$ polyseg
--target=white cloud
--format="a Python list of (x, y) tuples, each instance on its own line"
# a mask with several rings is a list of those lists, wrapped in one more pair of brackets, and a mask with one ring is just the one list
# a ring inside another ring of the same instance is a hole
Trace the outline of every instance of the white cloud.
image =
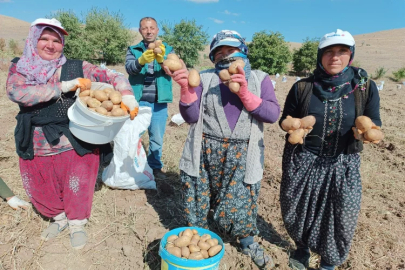
[(139, 27), (134, 27), (130, 28), (132, 31), (138, 32), (139, 31)]
[(208, 3), (215, 2), (219, 2), (219, 0), (186, 0), (186, 1), (198, 3)]
[(238, 13), (234, 13), (227, 10), (223, 11), (225, 12), (221, 12), (227, 15), (239, 16), (239, 14)]
[(237, 22), (234, 20), (231, 22), (236, 24)]
[(245, 21), (241, 21), (242, 25), (243, 24), (247, 23)]
[(218, 24), (222, 24), (224, 21), (214, 18), (212, 18), (210, 17), (209, 19)]
[(10, 3), (13, 1), (9, 0), (0, 0), (0, 3)]

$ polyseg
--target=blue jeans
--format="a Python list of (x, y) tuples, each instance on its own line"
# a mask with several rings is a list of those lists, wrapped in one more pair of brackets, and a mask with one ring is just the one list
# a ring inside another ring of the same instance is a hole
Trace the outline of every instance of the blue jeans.
[(166, 121), (168, 116), (168, 112), (167, 103), (151, 103), (144, 101), (140, 101), (138, 105), (143, 106), (150, 107), (152, 112), (152, 116), (150, 126), (148, 127), (149, 139), (149, 146), (147, 159), (149, 166), (153, 169), (160, 169), (164, 166), (161, 160), (162, 155), (163, 141), (163, 137), (165, 132), (166, 126)]

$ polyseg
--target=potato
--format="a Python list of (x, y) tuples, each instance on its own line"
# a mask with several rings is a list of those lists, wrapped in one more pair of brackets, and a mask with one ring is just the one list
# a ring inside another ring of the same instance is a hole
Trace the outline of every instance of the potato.
[(189, 85), (193, 87), (196, 87), (200, 85), (200, 76), (197, 70), (193, 69), (192, 68), (189, 72), (188, 79)]
[(112, 110), (111, 113), (112, 116), (125, 116), (125, 111), (120, 108), (116, 108)]
[(370, 129), (364, 133), (364, 139), (371, 142), (375, 143), (379, 143), (384, 137), (384, 135), (381, 130), (375, 129)]
[(110, 93), (116, 91), (114, 89), (110, 88), (106, 88), (102, 90), (107, 94), (108, 97)]
[(157, 47), (152, 51), (156, 54), (161, 54), (162, 52), (161, 48)]
[(281, 126), (284, 131), (288, 132), (291, 130), (293, 131), (299, 128), (300, 128), (301, 124), (301, 120), (298, 118), (294, 118), (288, 115), (283, 121), (282, 120)]
[(219, 253), (222, 249), (222, 246), (221, 245), (217, 245), (212, 247), (208, 250), (208, 253), (211, 258), (212, 257)]
[(103, 115), (107, 115), (107, 110), (104, 108), (100, 106), (101, 107), (96, 107), (95, 110), (96, 112), (102, 114)]
[(94, 98), (95, 98), (101, 102), (108, 100), (108, 96), (107, 95), (104, 91), (95, 91), (94, 94)]
[(155, 46), (158, 47), (162, 45), (162, 40), (156, 40), (155, 42)]
[(192, 229), (187, 229), (185, 230), (184, 230), (182, 235), (185, 236), (187, 236), (191, 238), (192, 236), (193, 238), (193, 234), (191, 230)]
[(202, 241), (200, 240), (198, 244), (198, 246), (200, 249), (207, 250), (211, 247), (210, 244), (206, 243), (208, 242)]
[(113, 109), (113, 105), (114, 106), (112, 102), (108, 100), (104, 101), (101, 103), (101, 107), (105, 108), (107, 111), (111, 111)]
[(228, 70), (226, 69), (224, 69), (219, 72), (219, 76), (222, 81), (229, 81), (231, 78), (231, 76)]
[(244, 68), (245, 64), (243, 60), (238, 59), (231, 63), (231, 64), (228, 69), (231, 74), (235, 74), (239, 72), (238, 71), (237, 67), (239, 66), (243, 68)]
[(203, 254), (202, 256), (201, 252), (193, 252), (195, 253), (191, 253), (189, 257), (188, 258), (188, 259), (193, 260), (200, 260), (204, 259)]
[(218, 245), (218, 240), (216, 239), (209, 239), (205, 242), (207, 243), (212, 247)]
[(148, 48), (148, 50), (154, 50), (156, 46), (155, 43), (149, 43)]
[(200, 241), (205, 241), (209, 239), (211, 239), (211, 235), (207, 234), (205, 234), (200, 237)]
[(201, 250), (197, 245), (191, 244), (188, 246), (191, 253), (200, 251)]
[(87, 100), (91, 98), (90, 96), (82, 96), (81, 98), (80, 96), (80, 101), (87, 106)]
[(361, 134), (371, 129), (373, 126), (374, 125), (372, 121), (369, 117), (365, 116), (360, 116), (356, 118), (355, 123), (357, 130), (358, 128), (358, 133)]
[(190, 244), (191, 238), (192, 237), (184, 236), (184, 235), (180, 237), (174, 241), (175, 246), (180, 247), (188, 246)]
[(193, 234), (198, 236), (199, 238), (198, 231), (196, 229), (192, 229)]
[(190, 251), (188, 247), (182, 247), (181, 249), (181, 253), (182, 257), (187, 258), (189, 257), (190, 253)]
[(94, 94), (95, 90), (89, 90), (90, 92), (89, 96), (93, 98), (94, 96)]
[(119, 105), (113, 105), (113, 108), (111, 109), (121, 108), (121, 106)]
[(303, 144), (303, 138), (305, 135), (305, 130), (300, 128), (292, 132), (288, 138), (288, 140), (291, 144), (295, 144), (300, 143), (298, 144)]
[(175, 246), (172, 242), (168, 242), (166, 245), (166, 249), (170, 248), (171, 247), (175, 247)]
[(115, 106), (116, 105), (117, 105), (121, 103), (122, 101), (122, 96), (120, 92), (116, 91), (112, 92), (110, 92), (109, 97), (109, 98)]
[(175, 54), (173, 53), (171, 53), (167, 55), (167, 59), (170, 60), (180, 61), (179, 57)]
[(80, 91), (79, 97), (90, 96), (90, 90), (86, 90), (81, 92)]
[(167, 249), (168, 252), (173, 255), (177, 257), (181, 258), (181, 249), (178, 247), (171, 247)]
[(200, 250), (200, 252), (202, 255), (204, 259), (210, 258), (209, 257), (209, 255), (207, 250)]
[(91, 108), (95, 108), (100, 106), (101, 104), (102, 103), (98, 100), (94, 98), (89, 98), (87, 101), (87, 105)]
[(171, 59), (167, 59), (163, 61), (163, 65), (168, 67), (172, 72), (179, 70), (182, 68), (182, 65), (180, 61), (178, 61)]
[(174, 240), (175, 240), (179, 237), (176, 235), (172, 235), (167, 238), (167, 242), (174, 242)]
[(315, 126), (316, 121), (315, 117), (311, 115), (309, 115), (300, 119), (300, 124), (301, 122), (300, 128), (305, 129), (313, 129), (314, 124)]
[(236, 82), (230, 82), (228, 87), (230, 87), (228, 88), (232, 91), (230, 92), (237, 93), (238, 93), (240, 89), (240, 84)]

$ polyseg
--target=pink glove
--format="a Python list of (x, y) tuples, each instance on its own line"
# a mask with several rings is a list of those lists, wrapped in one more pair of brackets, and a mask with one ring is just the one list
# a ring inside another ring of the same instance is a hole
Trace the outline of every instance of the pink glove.
[(188, 104), (192, 103), (198, 99), (195, 91), (193, 87), (189, 86), (188, 81), (188, 77), (189, 73), (183, 61), (184, 60), (180, 60), (182, 64), (182, 69), (176, 71), (172, 73), (166, 66), (164, 70), (177, 84), (179, 84), (181, 92), (181, 99), (180, 97), (181, 102)]
[(239, 92), (235, 93), (238, 95), (242, 102), (245, 108), (250, 112), (254, 110), (261, 104), (262, 100), (261, 98), (255, 95), (248, 90), (248, 85), (247, 81), (245, 77), (245, 73), (242, 67), (238, 66), (238, 69), (239, 73), (231, 76), (231, 81), (236, 82), (240, 84), (240, 88)]

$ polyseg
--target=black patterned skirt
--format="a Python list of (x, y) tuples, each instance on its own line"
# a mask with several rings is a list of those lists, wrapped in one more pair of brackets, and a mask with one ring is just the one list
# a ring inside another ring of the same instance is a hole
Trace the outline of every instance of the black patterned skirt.
[(320, 157), (308, 151), (302, 151), (296, 146), (287, 143), (284, 150), (282, 167), (283, 171), (280, 194), (281, 209), (284, 223), (289, 234), (296, 243), (302, 246), (307, 246), (313, 251), (318, 253), (328, 264), (339, 265), (344, 262), (348, 254), (357, 223), (360, 208), (362, 191), (360, 173), (360, 154), (341, 155), (336, 158)]
[(212, 225), (217, 227), (221, 231), (234, 237), (244, 237), (258, 234), (256, 223), (257, 213), (257, 201), (261, 185), (260, 181), (255, 184), (248, 184), (244, 183), (248, 141), (217, 138), (206, 135), (204, 135), (202, 142), (202, 147), (200, 159), (200, 177), (192, 177), (181, 170), (181, 176), (184, 212), (189, 226), (208, 228), (208, 215), (211, 209), (212, 215), (210, 214)]

